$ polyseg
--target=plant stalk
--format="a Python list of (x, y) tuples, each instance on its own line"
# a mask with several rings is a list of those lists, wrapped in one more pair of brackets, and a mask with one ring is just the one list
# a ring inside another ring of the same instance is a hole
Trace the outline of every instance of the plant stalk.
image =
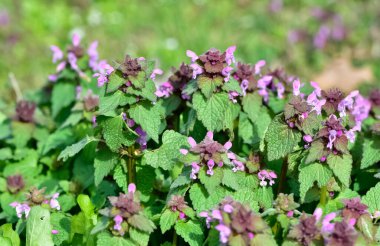
[(326, 205), (327, 197), (327, 186), (322, 186), (321, 189), (320, 194), (321, 192), (320, 197), (320, 205), (324, 207)]
[(285, 184), (286, 180), (286, 177), (288, 169), (288, 157), (285, 157), (282, 165), (281, 171), (279, 184), (278, 189), (278, 194), (284, 191)]
[(176, 233), (174, 229), (173, 234), (173, 240), (172, 245), (175, 246), (177, 245), (177, 238), (178, 238)]
[(128, 159), (128, 167), (127, 165), (128, 171), (128, 184), (133, 183), (135, 183), (136, 170), (134, 154), (135, 149), (133, 144), (132, 146), (128, 147), (128, 154), (129, 152)]

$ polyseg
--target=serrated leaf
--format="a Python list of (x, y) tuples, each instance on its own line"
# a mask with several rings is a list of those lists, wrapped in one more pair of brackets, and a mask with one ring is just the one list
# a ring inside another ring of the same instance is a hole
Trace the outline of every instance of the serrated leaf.
[(248, 188), (243, 188), (236, 191), (236, 192), (232, 194), (232, 198), (236, 201), (240, 202), (240, 203), (249, 205), (252, 210), (256, 212), (258, 212), (260, 208), (259, 205), (259, 200), (255, 193), (250, 189)]
[(11, 139), (11, 142), (18, 148), (22, 148), (26, 146), (28, 142), (32, 137), (35, 129), (36, 128), (34, 124), (30, 123), (26, 123), (15, 121), (11, 123), (13, 135), (13, 139)]
[(191, 246), (201, 246), (204, 240), (204, 234), (202, 230), (202, 227), (199, 221), (194, 222), (190, 220), (186, 222), (182, 221), (178, 221), (175, 226), (176, 233), (184, 239)]
[(244, 112), (247, 113), (248, 117), (252, 122), (253, 123), (255, 123), (260, 117), (259, 111), (260, 111), (262, 104), (262, 96), (261, 96), (256, 92), (254, 93), (249, 93), (244, 96), (242, 102)]
[(78, 153), (88, 144), (95, 141), (99, 141), (95, 137), (91, 137), (87, 136), (85, 138), (74, 144), (67, 147), (62, 151), (58, 157), (58, 160), (61, 160), (66, 161), (69, 157), (73, 157), (74, 156)]
[(246, 113), (242, 112), (240, 112), (239, 117), (239, 121), (238, 134), (241, 139), (242, 137), (243, 142), (249, 144), (253, 144), (254, 142), (255, 137), (254, 132), (254, 127), (250, 120), (249, 119)]
[(190, 172), (191, 174), (191, 167), (189, 166), (185, 166), (183, 169), (182, 173), (174, 180), (170, 187), (170, 189), (174, 189), (178, 187), (186, 185), (191, 183)]
[(50, 215), (49, 210), (46, 209), (39, 206), (32, 207), (28, 217), (26, 228), (26, 246), (52, 246), (54, 245), (51, 234)]
[[(19, 246), (20, 244), (20, 240), (19, 236), (17, 232), (13, 230), (12, 225), (12, 224), (8, 223), (10, 224), (3, 224), (0, 228), (0, 234), (4, 239), (8, 239), (10, 243), (11, 246)], [(1, 243), (0, 245), (2, 245)]]
[(140, 246), (144, 246), (148, 245), (149, 241), (149, 234), (143, 232), (133, 228), (130, 228), (129, 230), (129, 234), (130, 238)]
[(275, 240), (271, 234), (256, 234), (251, 243), (252, 246), (277, 246), (277, 244)]
[(336, 177), (340, 180), (340, 182), (347, 187), (349, 186), (349, 182), (351, 174), (352, 166), (352, 156), (348, 154), (345, 154), (341, 156), (332, 154), (330, 154), (327, 158), (327, 163), (333, 172)]
[(229, 99), (227, 93), (216, 93), (212, 95), (208, 100), (203, 95), (199, 93), (195, 93), (193, 97), (193, 107), (197, 113), (197, 117), (209, 131), (219, 131), (225, 128), (230, 128), (233, 124), (233, 120), (238, 116), (239, 110), (238, 112), (239, 107), (237, 104), (233, 104)]
[(118, 155), (116, 153), (112, 152), (107, 148), (103, 148), (98, 151), (97, 151), (95, 155), (94, 166), (95, 170), (94, 175), (94, 182), (95, 186), (98, 186), (101, 182), (105, 176), (106, 176), (112, 171), (119, 161), (118, 159)]
[(128, 188), (127, 175), (125, 174), (121, 165), (117, 165), (114, 170), (113, 177), (119, 187), (122, 188), (123, 191), (126, 192), (128, 191)]
[(211, 175), (206, 174), (206, 169), (204, 166), (199, 173), (198, 177), (200, 181), (204, 186), (208, 192), (209, 193), (211, 194), (215, 189), (215, 188), (221, 184), (223, 177), (223, 172), (222, 168), (216, 168), (214, 169), (214, 173), (215, 174)]
[(174, 212), (169, 209), (166, 209), (163, 213), (160, 218), (160, 226), (162, 233), (163, 234), (171, 228), (175, 223), (178, 219), (179, 215), (179, 212), (177, 211)]
[(117, 72), (113, 72), (115, 73), (110, 74), (108, 78), (108, 82), (106, 84), (106, 92), (109, 93), (116, 91), (121, 86), (124, 84), (125, 84), (125, 79), (120, 76), (119, 76)]
[(119, 106), (123, 106), (127, 104), (132, 104), (136, 102), (137, 102), (136, 96), (126, 94), (121, 91), (117, 91), (110, 95), (106, 95), (102, 97), (100, 97), (99, 104), (99, 112), (97, 112), (101, 115), (110, 116), (115, 116), (115, 112), (114, 110)]
[(237, 80), (230, 78), (230, 80), (229, 81), (224, 83), (222, 89), (226, 91), (227, 92), (235, 91), (236, 92), (240, 94), (242, 94), (242, 92), (239, 82)]
[(58, 83), (54, 85), (52, 92), (51, 100), (52, 104), (52, 113), (53, 117), (56, 117), (61, 110), (66, 107), (73, 103), (75, 101), (76, 93), (76, 89), (74, 84), (70, 83)]
[(224, 82), (222, 77), (218, 76), (214, 78), (210, 78), (206, 76), (199, 76), (197, 79), (198, 86), (205, 97), (210, 98), (214, 92), (216, 88), (217, 88), (223, 85), (223, 81)]
[(55, 149), (62, 147), (67, 146), (71, 144), (76, 140), (73, 133), (72, 129), (68, 128), (64, 128), (56, 131), (47, 138), (44, 144), (42, 154), (47, 154), (50, 150)]
[(310, 147), (308, 150), (308, 154), (306, 159), (305, 162), (307, 164), (317, 161), (321, 160), (320, 159), (323, 155), (324, 151), (324, 147), (325, 147), (322, 141), (317, 140), (317, 141), (312, 142)]
[(376, 186), (371, 188), (366, 194), (366, 195), (362, 197), (362, 202), (368, 206), (368, 209), (370, 213), (374, 213), (376, 211), (380, 211), (380, 181)]
[(231, 194), (231, 192), (226, 192), (228, 191), (224, 188), (220, 187), (215, 188), (211, 194), (208, 194), (205, 188), (200, 184), (193, 184), (190, 189), (189, 191), (190, 199), (192, 202), (193, 208), (198, 212), (209, 210), (215, 207), (223, 198), (229, 194)]
[(172, 130), (168, 130), (163, 133), (162, 141), (162, 145), (156, 150), (150, 151), (145, 152), (144, 157), (147, 164), (155, 168), (160, 167), (165, 170), (171, 170), (177, 162), (179, 157), (181, 157), (180, 149), (189, 147), (187, 141), (187, 137), (180, 134)]
[(283, 157), (292, 152), (295, 147), (296, 147), (302, 136), (300, 132), (294, 129), (292, 129), (287, 125), (283, 119), (283, 114), (275, 116), (275, 117), (270, 124), (266, 132), (265, 136), (265, 140), (267, 144), (267, 153), (269, 161), (278, 159)]
[(136, 246), (133, 242), (129, 240), (122, 237), (116, 237), (107, 232), (103, 232), (98, 235), (97, 234), (97, 238), (96, 245), (99, 246), (111, 246), (109, 245), (116, 246)]
[(51, 237), (53, 238), (54, 245), (60, 245), (64, 242), (68, 243), (70, 238), (70, 229), (71, 222), (69, 217), (62, 213), (53, 213), (50, 220), (52, 227), (53, 230), (57, 230), (59, 234), (55, 234)]
[(139, 214), (136, 214), (129, 218), (128, 219), (128, 223), (134, 227), (142, 231), (149, 233), (154, 232), (152, 231), (156, 228), (153, 222), (151, 221), (143, 215)]
[(316, 114), (317, 113), (313, 112), (307, 116), (302, 123), (302, 129), (305, 134), (308, 134), (313, 136), (321, 127), (321, 123), (320, 125), (321, 120), (321, 116)]
[(274, 197), (272, 187), (259, 187), (254, 193), (254, 200), (258, 202), (260, 206), (266, 209), (271, 208), (273, 204), (273, 201)]
[(332, 171), (325, 165), (318, 163), (314, 163), (309, 165), (308, 165), (300, 169), (299, 179), (300, 185), (300, 195), (302, 202), (305, 198), (305, 196), (307, 192), (314, 184), (314, 182), (317, 182), (319, 187), (326, 185), (332, 175)]
[(141, 96), (153, 102), (157, 100), (157, 96), (155, 95), (156, 89), (156, 87), (153, 81), (149, 79), (145, 82), (145, 86), (141, 89)]
[(156, 142), (158, 143), (159, 141), (158, 136), (160, 132), (161, 120), (161, 118), (160, 111), (155, 107), (151, 104), (147, 102), (143, 102), (141, 103), (136, 105), (129, 110), (130, 117), (138, 124), (141, 125), (142, 128), (148, 135), (150, 137)]
[(136, 169), (136, 184), (137, 188), (140, 192), (140, 201), (144, 202), (148, 202), (151, 199), (153, 187), (156, 180), (156, 176), (154, 168), (144, 165), (146, 166), (137, 166)]
[(105, 140), (108, 147), (114, 152), (118, 152), (121, 147), (126, 146), (130, 146), (134, 143), (137, 138), (137, 134), (128, 127), (125, 122), (121, 116), (117, 116), (113, 118), (108, 118), (101, 122), (103, 134)]
[(380, 161), (380, 139), (375, 137), (371, 139), (365, 139), (363, 145), (363, 151), (361, 163), (360, 168), (363, 169), (367, 168)]
[(239, 178), (243, 178), (239, 174), (243, 172), (238, 172), (236, 173), (234, 172), (230, 169), (223, 169), (223, 173), (222, 184), (226, 186), (235, 190), (238, 190), (240, 187), (239, 182)]

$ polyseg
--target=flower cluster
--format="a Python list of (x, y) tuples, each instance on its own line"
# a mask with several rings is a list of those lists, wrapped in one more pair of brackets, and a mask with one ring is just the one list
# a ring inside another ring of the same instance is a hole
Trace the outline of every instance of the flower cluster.
[(9, 192), (13, 194), (17, 193), (24, 188), (25, 184), (24, 180), (22, 175), (21, 175), (15, 174), (17, 175), (8, 176), (7, 179), (7, 188)]
[[(53, 58), (52, 59), (53, 63), (58, 63), (56, 69), (56, 73), (49, 76), (49, 81), (56, 82), (59, 78), (60, 73), (67, 67), (73, 70), (81, 77), (86, 77), (84, 70), (86, 67), (81, 68), (78, 64), (78, 60), (85, 56), (85, 49), (80, 45), (81, 39), (78, 34), (74, 34), (72, 38), (72, 45), (68, 47), (66, 58), (64, 53), (58, 46), (52, 45), (50, 48), (53, 54)], [(87, 66), (95, 73), (93, 77), (98, 77), (98, 85), (100, 86), (104, 84), (107, 80), (106, 76), (110, 74), (114, 69), (104, 60), (99, 60), (97, 49), (98, 41), (93, 41), (87, 50), (88, 61)]]
[(18, 218), (22, 218), (23, 214), (25, 214), (25, 218), (27, 218), (31, 209), (32, 206), (40, 205), (44, 206), (46, 204), (49, 208), (57, 210), (60, 210), (60, 205), (58, 201), (59, 193), (56, 193), (50, 196), (48, 196), (44, 195), (46, 188), (38, 189), (34, 187), (32, 187), (29, 192), (29, 193), (26, 194), (27, 201), (21, 203), (19, 202), (13, 202), (9, 205), (15, 208), (16, 212)]
[(23, 100), (17, 103), (16, 110), (16, 115), (15, 117), (17, 121), (29, 123), (34, 121), (34, 113), (36, 108), (36, 104), (32, 102)]
[(274, 179), (278, 178), (277, 177), (276, 173), (272, 171), (268, 170), (260, 170), (257, 175), (260, 180), (260, 185), (264, 187), (268, 185), (268, 181), (270, 186), (271, 186), (275, 183)]
[(268, 227), (261, 217), (252, 212), (250, 208), (246, 206), (227, 197), (222, 201), (218, 207), (210, 212), (201, 212), (199, 216), (206, 218), (206, 223), (209, 228), (212, 222), (216, 222), (215, 230), (219, 231), (220, 238), (220, 242), (224, 244), (228, 243), (230, 239), (238, 237), (247, 245), (249, 245), (249, 243), (256, 235), (260, 234), (264, 234), (268, 232)]
[(174, 212), (178, 211), (179, 213), (179, 219), (185, 219), (186, 216), (184, 211), (188, 208), (189, 208), (186, 201), (184, 197), (179, 195), (173, 195), (169, 201), (168, 203), (168, 207), (170, 208), (172, 212)]
[(207, 167), (206, 174), (212, 176), (214, 173), (213, 169), (217, 166), (222, 167), (227, 158), (233, 166), (233, 171), (235, 172), (239, 170), (242, 171), (244, 170), (244, 164), (238, 160), (236, 155), (232, 152), (230, 150), (233, 144), (229, 141), (223, 145), (219, 143), (213, 139), (213, 132), (209, 131), (202, 142), (198, 143), (191, 137), (188, 138), (188, 142), (190, 145), (190, 149), (181, 149), (180, 152), (184, 155), (191, 154), (199, 156), (199, 161), (191, 163), (192, 169), (190, 176), (193, 179), (197, 179), (197, 175), (200, 171), (203, 166)]
[(298, 208), (300, 205), (294, 201), (294, 195), (292, 194), (288, 195), (288, 194), (279, 193), (274, 203), (274, 207), (276, 208), (277, 212), (282, 213), (287, 213), (285, 214), (289, 217), (292, 217), (294, 214), (294, 210)]

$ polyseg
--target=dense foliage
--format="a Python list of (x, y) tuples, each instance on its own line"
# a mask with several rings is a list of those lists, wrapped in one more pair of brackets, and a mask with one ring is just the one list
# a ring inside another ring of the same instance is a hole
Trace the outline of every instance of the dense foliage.
[(0, 245), (58, 245), (220, 245), (377, 245), (380, 241), (380, 186), (376, 166), (380, 160), (380, 123), (377, 119), (380, 112), (380, 91), (375, 89), (365, 97), (356, 90), (346, 95), (338, 89), (321, 90), (316, 82), (302, 83), (297, 77), (288, 75), (282, 69), (270, 69), (262, 59), (253, 65), (235, 61), (233, 45), (223, 52), (213, 48), (200, 55), (188, 50), (189, 63), (182, 63), (163, 81), (163, 71), (155, 67), (154, 62), (142, 57), (134, 58), (129, 56), (113, 66), (98, 57), (96, 41), (85, 50), (78, 36), (74, 35), (71, 45), (64, 52), (58, 46), (51, 46), (56, 72), (50, 75), (48, 84), (38, 92), (20, 98), (16, 106), (0, 113), (0, 197), (1, 209)]

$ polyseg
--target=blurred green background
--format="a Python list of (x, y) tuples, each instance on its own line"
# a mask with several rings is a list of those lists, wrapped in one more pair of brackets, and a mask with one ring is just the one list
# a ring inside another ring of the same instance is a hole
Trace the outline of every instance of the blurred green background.
[[(99, 40), (99, 55), (111, 62), (122, 60), (126, 53), (156, 59), (159, 67), (169, 72), (170, 67), (177, 66), (183, 61), (189, 61), (184, 52), (188, 49), (201, 53), (212, 47), (224, 49), (233, 44), (237, 45), (237, 58), (253, 63), (260, 59), (266, 59), (272, 67), (284, 67), (289, 73), (298, 75), (306, 81), (316, 79), (326, 87), (337, 86), (347, 88), (347, 81), (354, 79), (352, 87), (363, 81), (374, 81), (380, 77), (378, 70), (380, 51), (380, 0), (359, 1), (349, 0), (341, 1), (325, 0), (258, 0), (254, 1), (244, 0), (193, 0), (189, 1), (171, 0), (115, 0), (111, 1), (89, 0), (1, 0), (0, 5), (0, 96), (4, 99), (12, 99), (13, 95), (9, 81), (9, 73), (13, 73), (20, 85), (22, 91), (38, 88), (45, 83), (48, 75), (54, 72), (49, 45), (54, 44), (64, 48), (71, 40), (71, 35), (76, 32), (83, 36), (83, 42), (87, 44), (94, 40)], [(311, 15), (316, 6), (340, 17), (347, 31), (347, 37), (340, 41), (331, 41), (321, 49), (316, 49), (311, 39), (296, 43), (290, 43), (288, 39), (292, 30), (300, 30), (312, 36), (316, 34), (321, 26), (321, 22)]]

